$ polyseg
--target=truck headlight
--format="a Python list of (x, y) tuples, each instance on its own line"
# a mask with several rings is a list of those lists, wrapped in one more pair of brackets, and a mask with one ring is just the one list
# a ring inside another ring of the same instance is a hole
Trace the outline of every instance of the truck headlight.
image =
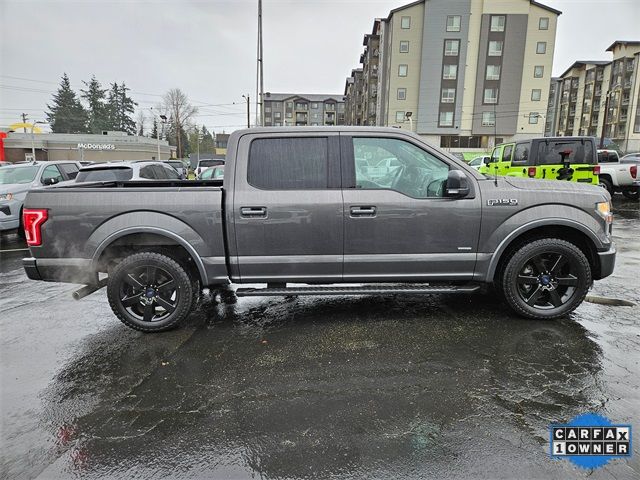
[(11, 193), (7, 193), (5, 194), (0, 194), (0, 200), (11, 200), (13, 198), (13, 194)]
[(607, 224), (611, 224), (613, 220), (613, 215), (611, 211), (611, 203), (607, 201), (608, 202), (600, 202), (596, 203), (596, 210), (599, 215), (604, 219)]

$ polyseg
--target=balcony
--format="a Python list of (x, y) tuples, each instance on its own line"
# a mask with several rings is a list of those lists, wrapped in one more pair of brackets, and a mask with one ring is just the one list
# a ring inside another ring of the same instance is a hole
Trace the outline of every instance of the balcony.
[(627, 72), (633, 72), (635, 66), (633, 61), (629, 63), (628, 63), (626, 67)]
[(624, 82), (624, 87), (625, 91), (626, 89), (630, 89), (631, 87), (631, 83), (632, 83), (629, 79), (629, 81)]
[(630, 101), (630, 97), (623, 97), (622, 100), (622, 105), (628, 105)]
[(574, 95), (573, 94), (570, 98), (571, 103), (572, 102), (576, 102), (577, 100), (577, 94)]

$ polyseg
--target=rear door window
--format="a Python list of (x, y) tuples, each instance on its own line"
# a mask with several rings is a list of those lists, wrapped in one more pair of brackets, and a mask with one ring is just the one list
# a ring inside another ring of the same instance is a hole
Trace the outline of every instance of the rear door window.
[(76, 164), (69, 163), (65, 163), (67, 164), (61, 164), (59, 165), (60, 169), (64, 172), (69, 179), (75, 179), (78, 173), (79, 169)]
[(154, 167), (156, 166), (152, 165), (148, 165), (143, 167), (140, 169), (140, 178), (145, 179), (155, 179), (157, 178), (156, 173)]
[(272, 190), (323, 189), (328, 188), (328, 139), (324, 137), (314, 137), (312, 138), (272, 138), (256, 139), (251, 143), (248, 168), (248, 183), (257, 188)]
[(516, 145), (512, 162), (512, 164), (523, 165), (529, 165), (530, 150), (530, 146), (529, 142), (526, 143), (520, 143)]
[(571, 140), (556, 140), (554, 141), (540, 141), (538, 145), (537, 158), (537, 165), (555, 165), (562, 164), (567, 161), (572, 164), (578, 164), (583, 163), (590, 164), (594, 163), (594, 157), (593, 144), (591, 141)]

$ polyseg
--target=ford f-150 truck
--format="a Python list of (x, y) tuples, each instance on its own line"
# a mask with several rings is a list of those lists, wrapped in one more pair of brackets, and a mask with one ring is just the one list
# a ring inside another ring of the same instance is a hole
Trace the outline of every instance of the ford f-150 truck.
[(202, 288), (219, 289), (230, 283), (249, 284), (236, 289), (237, 296), (427, 294), (472, 292), (492, 283), (518, 315), (538, 319), (552, 319), (566, 314), (580, 305), (593, 281), (608, 276), (614, 269), (615, 249), (611, 236), (610, 194), (598, 186), (523, 178), (486, 176), (408, 132), (397, 129), (355, 127), (251, 128), (234, 132), (229, 139), (224, 181), (118, 181), (72, 185), (29, 192), (24, 209), (24, 224), (31, 255), (22, 262), (30, 279), (87, 284), (74, 294), (79, 298), (106, 285), (109, 302), (116, 316), (128, 326), (148, 333), (174, 327), (188, 315)]

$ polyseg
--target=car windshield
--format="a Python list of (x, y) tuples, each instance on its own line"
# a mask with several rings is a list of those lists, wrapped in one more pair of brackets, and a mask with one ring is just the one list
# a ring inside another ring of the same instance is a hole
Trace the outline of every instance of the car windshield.
[(76, 178), (76, 182), (86, 182), (109, 181), (124, 181), (132, 179), (133, 171), (131, 167), (118, 167), (114, 168), (102, 168), (82, 170), (79, 172)]
[(199, 167), (201, 167), (201, 168), (214, 166), (221, 165), (224, 163), (222, 160), (203, 160), (199, 162)]
[(13, 166), (0, 168), (0, 184), (24, 184), (31, 183), (35, 178), (38, 172), (39, 168), (38, 166), (28, 165), (30, 166)]

